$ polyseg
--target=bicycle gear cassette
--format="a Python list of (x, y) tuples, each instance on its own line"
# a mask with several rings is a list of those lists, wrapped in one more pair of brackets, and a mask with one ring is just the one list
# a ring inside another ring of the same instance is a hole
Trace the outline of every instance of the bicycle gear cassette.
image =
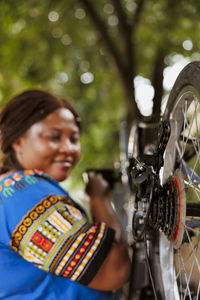
[(153, 228), (162, 230), (161, 231), (165, 234), (168, 239), (173, 245), (175, 249), (179, 248), (181, 244), (183, 239), (185, 222), (186, 216), (186, 197), (184, 187), (184, 181), (183, 176), (181, 170), (177, 169), (174, 174), (174, 176), (169, 177), (167, 181), (159, 191), (156, 198), (153, 202), (151, 210), (150, 219), (150, 224)]

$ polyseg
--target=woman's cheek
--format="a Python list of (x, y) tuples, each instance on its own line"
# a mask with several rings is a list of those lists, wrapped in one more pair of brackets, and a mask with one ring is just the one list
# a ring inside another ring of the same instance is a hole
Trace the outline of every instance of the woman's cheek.
[(77, 145), (75, 153), (76, 153), (76, 159), (77, 161), (80, 157), (81, 153), (81, 145), (79, 145), (81, 144)]
[(36, 152), (36, 156), (37, 154), (42, 156), (42, 157), (47, 155), (47, 156), (58, 149), (58, 145), (52, 142), (48, 142), (44, 141), (46, 142), (40, 140), (36, 145), (35, 143), (35, 149), (37, 153)]
[(53, 150), (55, 150), (59, 149), (59, 144), (52, 141), (49, 141), (47, 144), (47, 146)]

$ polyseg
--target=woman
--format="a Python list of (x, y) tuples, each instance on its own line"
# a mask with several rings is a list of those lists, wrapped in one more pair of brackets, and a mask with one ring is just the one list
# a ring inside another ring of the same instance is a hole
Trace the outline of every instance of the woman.
[(111, 292), (127, 281), (129, 274), (130, 266), (125, 239), (120, 225), (110, 205), (110, 194), (107, 183), (99, 175), (89, 179), (86, 189), (90, 199), (94, 223), (90, 225), (84, 212), (57, 183), (68, 177), (70, 171), (80, 157), (80, 121), (77, 112), (68, 101), (41, 90), (28, 90), (11, 99), (1, 111), (0, 118), (1, 148), (3, 154), (0, 181), (0, 228), (0, 299), (24, 300), (31, 299), (66, 300), (75, 299), (111, 299)]

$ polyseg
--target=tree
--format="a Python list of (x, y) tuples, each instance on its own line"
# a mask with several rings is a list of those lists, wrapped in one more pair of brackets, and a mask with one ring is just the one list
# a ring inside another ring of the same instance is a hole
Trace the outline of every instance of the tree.
[[(141, 118), (141, 115), (136, 106), (134, 92), (133, 79), (144, 66), (145, 73), (145, 64), (151, 64), (151, 69), (147, 73), (151, 80), (155, 91), (153, 112), (151, 117), (151, 121), (158, 121), (160, 117), (160, 111), (163, 94), (163, 71), (166, 66), (166, 57), (177, 51), (179, 54), (185, 52), (182, 46), (182, 42), (189, 37), (194, 41), (197, 42), (195, 34), (192, 33), (192, 28), (199, 27), (197, 18), (195, 18), (195, 11), (199, 11), (199, 5), (193, 1), (185, 1), (183, 0), (178, 2), (170, 0), (166, 1), (161, 0), (156, 3), (152, 1), (139, 0), (135, 1), (125, 1), (119, 0), (101, 1), (98, 5), (94, 1), (86, 0), (80, 0), (80, 2), (86, 10), (98, 33), (101, 41), (105, 46), (108, 52), (118, 74), (124, 91), (127, 108), (127, 117), (129, 123), (136, 118)], [(110, 10), (117, 19), (115, 27), (113, 31), (106, 23), (106, 19), (102, 17), (102, 2), (104, 2), (104, 11)], [(184, 30), (180, 37), (175, 35), (182, 29)], [(146, 50), (147, 46), (151, 55)], [(142, 44), (144, 48), (141, 48)]]
[[(155, 1), (151, 0), (103, 0), (99, 1), (85, 0), (62, 0), (58, 2), (49, 0), (45, 1), (31, 0), (18, 4), (13, 0), (6, 1), (2, 0), (0, 4), (0, 23), (1, 27), (0, 44), (0, 97), (2, 105), (9, 97), (24, 89), (37, 86), (49, 89), (72, 100), (80, 112), (84, 125), (83, 145), (90, 149), (83, 158), (84, 163), (80, 169), (84, 169), (85, 165), (92, 166), (112, 165), (117, 158), (118, 153), (117, 134), (119, 127), (119, 120), (123, 117), (127, 117), (129, 129), (133, 120), (137, 118), (145, 122), (158, 120), (160, 115), (160, 109), (163, 96), (163, 69), (172, 63), (172, 57), (177, 53), (194, 59), (198, 56), (199, 30), (200, 26), (197, 13), (200, 8), (199, 2), (194, 0), (182, 0), (178, 1), (166, 0)], [(137, 107), (133, 81), (137, 74), (150, 79), (155, 91), (153, 112), (151, 117), (146, 118), (142, 116)], [(182, 43), (186, 40), (191, 40), (193, 44), (192, 50), (188, 51), (183, 48)]]

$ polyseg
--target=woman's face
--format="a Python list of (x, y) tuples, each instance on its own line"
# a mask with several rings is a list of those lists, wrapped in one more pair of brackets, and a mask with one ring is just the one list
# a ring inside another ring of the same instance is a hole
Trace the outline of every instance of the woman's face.
[(80, 132), (73, 115), (70, 110), (63, 108), (59, 108), (50, 114), (44, 119), (32, 125), (23, 136), (19, 137), (13, 144), (13, 148), (15, 151), (17, 159), (24, 169), (40, 169), (58, 181), (64, 180), (68, 175), (70, 171), (80, 157)]

